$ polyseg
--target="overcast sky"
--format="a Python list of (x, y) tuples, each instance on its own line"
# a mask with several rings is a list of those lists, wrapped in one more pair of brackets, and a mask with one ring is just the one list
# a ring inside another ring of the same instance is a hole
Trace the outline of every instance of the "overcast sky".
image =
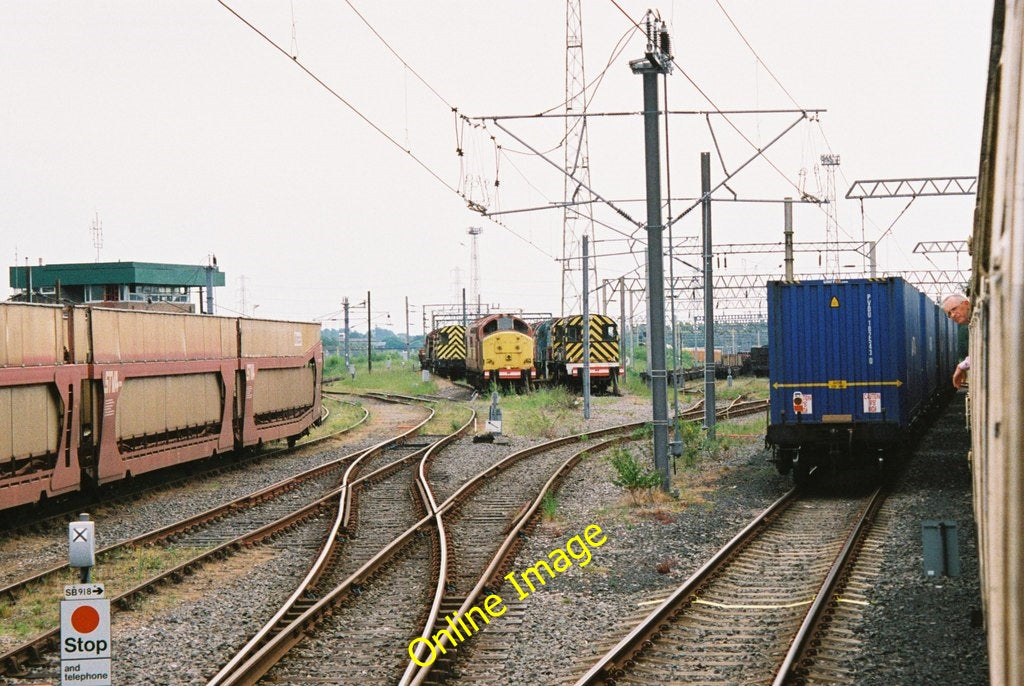
[[(484, 229), (478, 239), (481, 300), (508, 308), (559, 312), (563, 216), (558, 208), (501, 214), (500, 224), (468, 208), (466, 198), (491, 211), (546, 207), (563, 199), (563, 176), (526, 146), (561, 164), (562, 119), (459, 120), (451, 109), (469, 117), (557, 112), (565, 97), (565, 4), (554, 0), (516, 2), (235, 0), (227, 4), (283, 49), (284, 54), (216, 1), (169, 2), (5, 2), (0, 5), (0, 189), (0, 233), (8, 264), (95, 261), (91, 224), (97, 212), (103, 228), (101, 259), (203, 264), (214, 253), (228, 280), (217, 296), (220, 314), (241, 312), (243, 282), (246, 313), (269, 318), (332, 319), (345, 295), (357, 304), (371, 291), (376, 324), (404, 330), (404, 297), (409, 297), (412, 333), (420, 333), (423, 305), (452, 302), (461, 287), (470, 288), (470, 225)], [(816, 121), (804, 120), (728, 183), (740, 199), (765, 200), (826, 192), (820, 154), (839, 153), (836, 208), (840, 240), (878, 240), (880, 268), (896, 270), (955, 266), (954, 255), (914, 255), (917, 241), (965, 239), (970, 231), (973, 197), (871, 200), (861, 203), (842, 199), (853, 180), (977, 174), (991, 15), (989, 3), (794, 0), (647, 2), (587, 0), (582, 8), (585, 67), (591, 113), (638, 112), (642, 103), (642, 79), (631, 73), (627, 62), (643, 56), (645, 39), (632, 25), (654, 8), (669, 25), (677, 67), (667, 81), (670, 110), (825, 109)], [(673, 116), (669, 123), (669, 165), (674, 215), (699, 193), (699, 153), (712, 151), (712, 182), (717, 183), (800, 117), (794, 114)], [(589, 119), (590, 171), (593, 189), (634, 220), (644, 221), (643, 120), (637, 115)], [(719, 202), (712, 208), (716, 243), (781, 242), (783, 210), (780, 204)], [(595, 207), (599, 279), (641, 274), (626, 242), (636, 226), (607, 207)], [(822, 206), (800, 205), (795, 210), (797, 241), (823, 241), (827, 219)], [(731, 256), (720, 273), (782, 273), (780, 255)], [(701, 231), (698, 211), (673, 226), (676, 242)], [(817, 271), (818, 254), (807, 254), (797, 262), (797, 272)], [(861, 268), (861, 258), (844, 254), (840, 262)]]

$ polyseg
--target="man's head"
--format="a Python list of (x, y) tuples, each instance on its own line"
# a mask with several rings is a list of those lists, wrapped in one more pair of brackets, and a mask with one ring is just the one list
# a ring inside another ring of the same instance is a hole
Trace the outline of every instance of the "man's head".
[(962, 295), (958, 294), (953, 294), (945, 297), (942, 302), (941, 306), (948, 317), (958, 324), (966, 324), (970, 320), (971, 310), (971, 305), (969, 299)]

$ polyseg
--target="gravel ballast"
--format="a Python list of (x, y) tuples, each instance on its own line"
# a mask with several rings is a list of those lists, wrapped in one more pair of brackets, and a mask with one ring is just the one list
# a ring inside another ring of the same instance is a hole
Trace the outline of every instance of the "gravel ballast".
[[(625, 508), (622, 491), (611, 483), (615, 474), (605, 458), (596, 455), (582, 463), (560, 489), (556, 516), (536, 529), (513, 566), (521, 571), (594, 523), (601, 526), (608, 542), (592, 550), (593, 559), (584, 569), (576, 565), (521, 601), (521, 622), (511, 638), (506, 628), (495, 632), (504, 648), (502, 661), (464, 663), (459, 671), (475, 678), (508, 684), (571, 683), (623, 634), (742, 527), (790, 487), (789, 478), (778, 475), (767, 462), (769, 454), (758, 441), (702, 460), (685, 480), (683, 499), (693, 502), (678, 512), (668, 505)], [(970, 440), (963, 427), (963, 396), (956, 397), (932, 426), (915, 449), (885, 508), (891, 535), (885, 544), (883, 569), (856, 630), (864, 646), (855, 665), (850, 666), (858, 684), (942, 683), (971, 685), (988, 683), (984, 632), (977, 622), (980, 606), (975, 530), (971, 512), (971, 486), (966, 457)], [(923, 519), (954, 520), (958, 524), (961, 576), (928, 579), (924, 573), (920, 523)], [(487, 632), (502, 621), (499, 617), (469, 645), (471, 654), (495, 654), (498, 646), (488, 644)], [(503, 598), (515, 599), (516, 591), (507, 584), (499, 591)]]
[[(790, 478), (777, 475), (755, 430), (728, 449), (701, 458), (678, 479), (679, 501), (658, 500), (633, 506), (624, 491), (612, 483), (615, 473), (605, 454), (587, 456), (559, 488), (555, 510), (529, 535), (512, 568), (521, 571), (596, 523), (607, 538), (584, 568), (577, 564), (517, 603), (515, 590), (506, 584), (497, 592), (509, 602), (509, 615), (497, 618), (463, 645), (470, 660), (458, 664), (458, 673), (479, 683), (504, 684), (572, 683), (600, 655), (754, 517), (790, 488)], [(969, 440), (963, 423), (963, 395), (956, 397), (922, 439), (884, 507), (890, 537), (884, 545), (883, 571), (871, 590), (856, 633), (864, 648), (852, 669), (857, 684), (987, 684), (986, 640), (979, 621), (980, 603), (975, 527), (972, 516), (970, 474), (966, 460)], [(285, 594), (307, 563), (304, 551), (289, 544), (287, 538), (235, 558), (235, 562), (202, 571), (161, 602), (162, 594), (115, 619), (114, 683), (202, 683), (240, 642), (237, 635), (263, 622), (261, 601)], [(439, 490), (451, 492), (472, 473), (539, 439), (511, 436), (509, 445), (476, 444), (463, 440), (431, 470), (444, 483)], [(960, 577), (927, 578), (924, 573), (920, 523), (927, 518), (957, 522)], [(600, 405), (587, 427), (597, 428), (642, 419), (649, 413), (649, 402), (626, 396)], [(339, 683), (374, 683), (371, 678), (338, 674)], [(633, 445), (638, 454), (649, 455), (649, 437)], [(492, 658), (482, 662), (472, 658), (481, 654)]]

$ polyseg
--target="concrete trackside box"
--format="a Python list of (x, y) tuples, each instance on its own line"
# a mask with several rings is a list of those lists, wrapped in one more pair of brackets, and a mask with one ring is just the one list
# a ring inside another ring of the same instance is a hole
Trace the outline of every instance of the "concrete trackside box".
[(937, 359), (935, 305), (899, 277), (877, 279), (856, 279), (840, 281), (769, 282), (768, 289), (770, 416), (768, 442), (785, 447), (795, 447), (805, 441), (813, 425), (856, 427), (855, 440), (889, 442), (916, 417), (938, 376), (932, 367)]

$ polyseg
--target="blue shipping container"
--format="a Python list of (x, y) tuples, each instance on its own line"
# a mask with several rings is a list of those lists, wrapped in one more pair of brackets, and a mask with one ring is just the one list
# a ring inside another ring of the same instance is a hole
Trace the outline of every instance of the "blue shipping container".
[(901, 277), (839, 281), (769, 282), (768, 291), (770, 414), (767, 442), (777, 448), (776, 463), (784, 473), (795, 460), (803, 460), (802, 468), (834, 458), (838, 448), (868, 447), (883, 450), (897, 443), (935, 394), (947, 386), (952, 372), (945, 355), (955, 331), (936, 304), (904, 281)]

